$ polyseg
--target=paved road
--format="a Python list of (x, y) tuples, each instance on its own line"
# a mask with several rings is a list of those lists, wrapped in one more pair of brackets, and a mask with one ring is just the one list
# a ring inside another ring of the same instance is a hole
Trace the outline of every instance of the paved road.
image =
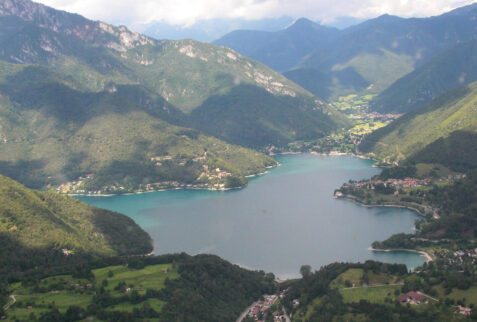
[(282, 310), (284, 314), (286, 322), (291, 322), (291, 320), (286, 311), (284, 307), (282, 307)]
[(237, 318), (236, 322), (241, 322), (246, 316), (250, 309), (251, 309), (260, 302), (258, 301), (257, 301), (253, 303), (248, 307), (244, 310), (244, 312), (238, 317), (240, 318)]
[(347, 287), (341, 289), (350, 289), (367, 288), (385, 287), (390, 286), (402, 286), (405, 284), (403, 283), (396, 283), (394, 284), (388, 284), (374, 285), (363, 287), (364, 286)]
[(8, 304), (4, 307), (4, 310), (7, 311), (10, 307), (16, 303), (16, 300), (15, 295), (11, 295), (10, 297), (12, 300), (12, 302)]

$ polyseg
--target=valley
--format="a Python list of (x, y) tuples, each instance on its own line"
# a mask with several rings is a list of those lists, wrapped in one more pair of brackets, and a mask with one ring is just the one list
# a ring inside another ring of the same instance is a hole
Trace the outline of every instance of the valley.
[[(128, 27), (103, 22), (27, 0), (0, 0), (0, 245), (0, 319), (11, 321), (234, 321), (394, 321), (472, 321), (476, 319), (477, 207), (477, 4), (450, 5), (430, 16), (407, 12), (403, 17), (386, 14), (340, 29), (305, 18), (274, 17), (256, 22), (230, 16), (218, 24), (228, 28), (217, 32), (212, 22), (202, 36), (224, 35), (210, 44), (193, 39), (161, 40), (134, 31)], [(231, 30), (234, 21), (244, 26), (268, 26), (266, 30)], [(148, 32), (158, 34), (156, 17), (151, 17)], [(200, 26), (192, 20), (183, 32)], [(126, 10), (113, 8), (111, 16)]]

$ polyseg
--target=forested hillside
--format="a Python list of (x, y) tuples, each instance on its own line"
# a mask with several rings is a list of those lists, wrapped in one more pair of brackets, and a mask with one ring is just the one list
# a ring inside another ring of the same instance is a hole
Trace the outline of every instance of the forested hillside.
[[(345, 118), (321, 100), (274, 71), (229, 49), (190, 40), (172, 41), (159, 41), (130, 31), (126, 28), (88, 20), (80, 16), (56, 10), (25, 0), (5, 0), (0, 2), (0, 112), (0, 172), (35, 188), (77, 181), (91, 173), (95, 178), (88, 185), (75, 190), (121, 192), (144, 189), (151, 184), (160, 187), (191, 185), (202, 188), (222, 188), (242, 186), (246, 183), (244, 176), (263, 172), (267, 166), (273, 166), (276, 162), (262, 154), (215, 139), (211, 135), (235, 144), (251, 147), (284, 144), (299, 139), (318, 137), (349, 124)], [(222, 169), (223, 175), (218, 181), (206, 169)], [(251, 121), (247, 114), (253, 110), (260, 116)], [(229, 125), (218, 130), (217, 123)], [(245, 97), (242, 92), (245, 87), (250, 89)], [(203, 172), (206, 178), (199, 180)], [(284, 110), (287, 117), (280, 116)]]
[(405, 115), (389, 125), (367, 136), (359, 147), (360, 151), (373, 155), (380, 160), (390, 163), (408, 161), (436, 163), (444, 164), (457, 171), (464, 171), (475, 166), (475, 157), (476, 153), (475, 134), (477, 130), (477, 111), (475, 107), (477, 100), (477, 83), (473, 83), (467, 86), (454, 90), (440, 96), (427, 105)]
[(324, 45), (335, 37), (340, 33), (338, 29), (319, 25), (305, 18), (301, 18), (296, 21), (290, 26), (283, 30), (275, 32), (269, 32), (249, 30), (236, 30), (213, 42), (218, 45), (230, 47), (244, 55), (250, 57), (263, 63), (275, 70), (282, 72), (286, 71), (296, 66), (307, 54)]
[(465, 42), (444, 52), (397, 81), (377, 96), (371, 103), (371, 109), (384, 113), (390, 112), (399, 113), (404, 113), (415, 109), (428, 103), (434, 98), (448, 91), (472, 82), (477, 81), (477, 40)]
[(0, 237), (2, 241), (0, 250), (1, 274), (13, 274), (18, 271), (25, 271), (40, 267), (48, 267), (60, 265), (83, 258), (91, 259), (121, 255), (142, 255), (152, 251), (152, 241), (148, 234), (144, 231), (131, 219), (124, 215), (92, 207), (70, 197), (59, 195), (53, 192), (43, 192), (31, 190), (18, 183), (4, 176), (0, 176)]

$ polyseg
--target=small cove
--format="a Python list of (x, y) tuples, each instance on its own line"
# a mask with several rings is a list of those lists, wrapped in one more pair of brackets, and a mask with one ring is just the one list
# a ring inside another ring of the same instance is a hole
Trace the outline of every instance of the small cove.
[(320, 266), (337, 261), (364, 261), (368, 259), (405, 264), (411, 269), (423, 263), (425, 259), (419, 254), (405, 251), (385, 252), (373, 252), (368, 249), (373, 241), (386, 239), (395, 233), (411, 232), (418, 215), (409, 209), (382, 207), (362, 207), (351, 202), (332, 198), (334, 190), (350, 179), (356, 180), (368, 178), (378, 173), (380, 169), (372, 167), (372, 161), (348, 156), (320, 156), (307, 154), (277, 156), (281, 166), (270, 170), (268, 174), (249, 179), (249, 184), (245, 189), (226, 191), (176, 190), (140, 194), (105, 197), (77, 197), (83, 201), (95, 206), (121, 212), (131, 217), (149, 233), (154, 240), (155, 254), (183, 252), (191, 254), (206, 253), (215, 254), (244, 267), (272, 272), (281, 278), (297, 277), (301, 265), (308, 264), (317, 270)]

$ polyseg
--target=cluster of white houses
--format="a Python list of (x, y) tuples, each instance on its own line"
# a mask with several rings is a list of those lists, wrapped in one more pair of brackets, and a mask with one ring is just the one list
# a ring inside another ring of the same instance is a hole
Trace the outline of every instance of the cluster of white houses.
[(269, 312), (271, 307), (276, 303), (278, 299), (283, 298), (285, 293), (284, 291), (279, 295), (265, 295), (263, 300), (257, 302), (248, 310), (247, 315), (248, 317), (260, 322), (264, 320), (266, 315), (271, 314), (273, 322), (281, 322), (286, 320), (286, 317), (283, 311), (276, 310), (273, 312)]

